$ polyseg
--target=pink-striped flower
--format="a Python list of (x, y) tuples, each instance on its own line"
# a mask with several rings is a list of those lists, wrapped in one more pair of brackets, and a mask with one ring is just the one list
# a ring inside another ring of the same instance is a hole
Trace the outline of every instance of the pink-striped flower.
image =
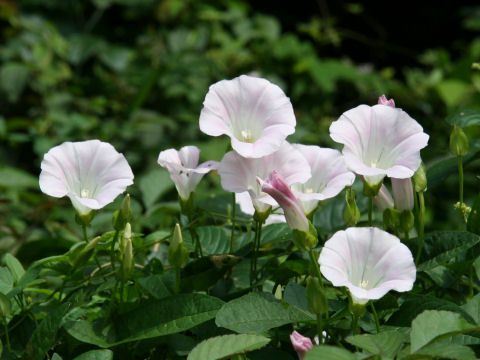
[(189, 198), (191, 193), (194, 192), (198, 184), (204, 175), (210, 171), (218, 168), (218, 162), (214, 161), (207, 161), (198, 165), (200, 150), (195, 146), (185, 146), (178, 151), (174, 149), (170, 149), (160, 152), (158, 159), (158, 164), (168, 170), (171, 178), (175, 185), (179, 195), (183, 201), (187, 201)]
[(39, 182), (41, 190), (48, 195), (58, 198), (68, 196), (77, 212), (81, 215), (87, 215), (93, 210), (100, 209), (112, 202), (117, 196), (125, 191), (126, 187), (132, 184), (134, 176), (130, 167), (124, 156), (116, 151), (111, 144), (97, 140), (89, 140), (80, 142), (66, 142), (52, 148), (45, 154), (41, 164), (41, 171)]
[(231, 80), (223, 80), (211, 85), (204, 101), (204, 106), (200, 115), (200, 130), (208, 135), (217, 136), (224, 134), (230, 137), (232, 148), (243, 157), (254, 158), (260, 158), (271, 154), (279, 149), (287, 136), (293, 133), (296, 125), (296, 121), (292, 105), (289, 99), (279, 87), (265, 79), (243, 75)]

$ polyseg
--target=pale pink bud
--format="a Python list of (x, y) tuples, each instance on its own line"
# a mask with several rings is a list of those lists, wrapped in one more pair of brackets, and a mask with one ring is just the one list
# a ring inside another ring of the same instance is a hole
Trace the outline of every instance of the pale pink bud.
[(257, 177), (257, 181), (261, 186), (261, 190), (274, 198), (282, 208), (283, 208), (287, 223), (292, 230), (296, 229), (305, 232), (309, 232), (309, 222), (300, 204), (284, 179), (275, 169), (271, 173), (265, 181)]
[(390, 193), (386, 186), (382, 184), (378, 193), (374, 198), (374, 202), (378, 209), (382, 212), (386, 210), (388, 208), (393, 208), (394, 206), (394, 201), (391, 194)]
[(382, 95), (378, 100), (378, 104), (387, 105), (385, 106), (395, 107), (395, 103), (393, 98), (391, 99), (387, 99), (385, 95)]
[(392, 186), (392, 190), (395, 203), (395, 207), (399, 210), (403, 211), (404, 210), (412, 210), (414, 207), (414, 195), (412, 182), (412, 178), (401, 179), (391, 178)]
[(290, 337), (292, 344), (293, 347), (297, 353), (300, 360), (302, 360), (304, 357), (307, 351), (311, 349), (313, 346), (311, 339), (302, 335), (296, 331), (293, 331)]

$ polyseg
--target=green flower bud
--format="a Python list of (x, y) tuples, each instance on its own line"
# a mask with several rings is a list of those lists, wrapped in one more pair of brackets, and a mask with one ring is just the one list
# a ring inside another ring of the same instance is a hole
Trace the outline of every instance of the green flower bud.
[(346, 189), (346, 206), (344, 210), (343, 217), (345, 222), (348, 227), (353, 226), (355, 226), (358, 222), (360, 218), (360, 211), (356, 203), (354, 190), (351, 187)]
[(424, 192), (427, 188), (427, 180), (426, 167), (424, 163), (422, 162), (420, 166), (414, 174), (412, 178), (415, 192)]
[(4, 294), (0, 292), (0, 317), (4, 317), (4, 318), (10, 315), (11, 311), (11, 302), (9, 298)]
[(396, 209), (392, 208), (387, 208), (383, 213), (383, 221), (386, 228), (387, 229), (397, 229), (400, 223), (400, 211)]
[(168, 258), (171, 265), (175, 267), (182, 268), (188, 264), (189, 260), (189, 251), (185, 244), (184, 245), (181, 229), (179, 224), (177, 223), (174, 230), (173, 239), (169, 247), (168, 254)]
[(124, 252), (126, 248), (127, 240), (129, 239), (131, 240), (132, 235), (131, 228), (131, 224), (127, 222), (125, 226), (124, 233), (120, 243), (120, 254), (122, 255)]
[(122, 265), (120, 269), (121, 273), (121, 277), (120, 277), (123, 282), (127, 281), (130, 275), (133, 268), (134, 261), (133, 252), (133, 245), (131, 239), (132, 238), (127, 238), (126, 241), (125, 247), (125, 251), (123, 252), (123, 256)]
[(317, 232), (315, 228), (309, 220), (309, 233), (301, 230), (295, 229), (292, 230), (292, 240), (299, 250), (308, 251), (314, 248), (318, 243), (318, 236)]
[(130, 221), (131, 216), (130, 201), (130, 196), (128, 193), (123, 200), (122, 204), (120, 209), (114, 212), (113, 219), (113, 226), (116, 231), (120, 231), (125, 228), (126, 223)]
[(308, 277), (307, 282), (306, 293), (308, 310), (313, 313), (321, 315), (328, 311), (328, 304), (326, 295), (324, 290), (322, 287), (318, 278)]
[(408, 232), (414, 225), (414, 216), (411, 210), (405, 210), (401, 212), (400, 217), (400, 225), (401, 229), (405, 232)]
[(100, 235), (99, 237), (96, 237), (86, 244), (86, 245), (80, 252), (77, 257), (73, 260), (73, 264), (74, 266), (78, 266), (85, 263), (92, 255), (94, 251), (95, 247), (101, 239)]
[(469, 147), (469, 142), (467, 137), (461, 128), (455, 125), (450, 136), (450, 151), (455, 155), (460, 156), (465, 155), (468, 153)]

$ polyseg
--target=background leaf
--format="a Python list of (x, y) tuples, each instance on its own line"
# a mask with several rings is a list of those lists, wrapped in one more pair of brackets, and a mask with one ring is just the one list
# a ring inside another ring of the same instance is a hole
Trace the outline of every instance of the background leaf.
[(103, 350), (94, 350), (88, 351), (74, 358), (73, 360), (113, 360), (113, 353), (111, 350), (105, 349)]

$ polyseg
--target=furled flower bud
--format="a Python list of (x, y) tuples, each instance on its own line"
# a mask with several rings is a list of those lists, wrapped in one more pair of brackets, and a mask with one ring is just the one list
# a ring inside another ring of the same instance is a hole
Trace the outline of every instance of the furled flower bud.
[(127, 237), (125, 246), (125, 250), (123, 253), (123, 259), (121, 269), (121, 280), (125, 282), (126, 281), (127, 281), (130, 275), (133, 268), (134, 259), (133, 256), (133, 245), (131, 239), (132, 238), (128, 238)]
[(132, 236), (131, 227), (130, 223), (127, 222), (125, 226), (124, 233), (120, 243), (120, 254), (123, 254), (125, 250), (127, 241), (127, 239), (131, 239)]
[(307, 300), (308, 309), (313, 313), (320, 315), (326, 313), (328, 310), (327, 298), (324, 290), (322, 287), (318, 278), (310, 277), (307, 280), (306, 294)]
[(354, 188), (349, 187), (346, 191), (346, 206), (343, 214), (344, 220), (346, 224), (348, 227), (353, 226), (355, 226), (358, 222), (360, 218), (360, 211), (356, 203), (355, 197), (355, 193), (353, 189)]
[(188, 264), (189, 258), (189, 252), (185, 244), (184, 245), (181, 229), (179, 224), (177, 223), (174, 229), (173, 239), (169, 247), (168, 254), (168, 258), (171, 265), (180, 268), (182, 268)]
[(381, 95), (378, 100), (378, 104), (387, 105), (385, 106), (395, 107), (395, 103), (393, 98), (391, 99), (387, 99), (385, 95)]
[(412, 210), (414, 207), (414, 196), (412, 180), (411, 178), (400, 179), (392, 178), (391, 180), (392, 186), (392, 190), (395, 204), (395, 208), (402, 211), (407, 210)]
[(296, 331), (293, 331), (291, 335), (290, 336), (291, 342), (293, 347), (297, 353), (300, 360), (302, 360), (304, 357), (307, 351), (311, 349), (313, 346), (311, 339), (302, 335)]
[(120, 231), (125, 228), (126, 223), (130, 221), (131, 216), (130, 201), (130, 196), (128, 193), (123, 200), (120, 209), (115, 211), (113, 217), (113, 226), (116, 231)]
[(424, 192), (427, 188), (427, 180), (426, 167), (423, 161), (418, 169), (414, 174), (412, 180), (413, 180), (414, 188), (415, 192)]
[(450, 151), (455, 155), (460, 156), (465, 155), (468, 153), (469, 147), (469, 142), (467, 137), (461, 128), (455, 125), (450, 136)]

